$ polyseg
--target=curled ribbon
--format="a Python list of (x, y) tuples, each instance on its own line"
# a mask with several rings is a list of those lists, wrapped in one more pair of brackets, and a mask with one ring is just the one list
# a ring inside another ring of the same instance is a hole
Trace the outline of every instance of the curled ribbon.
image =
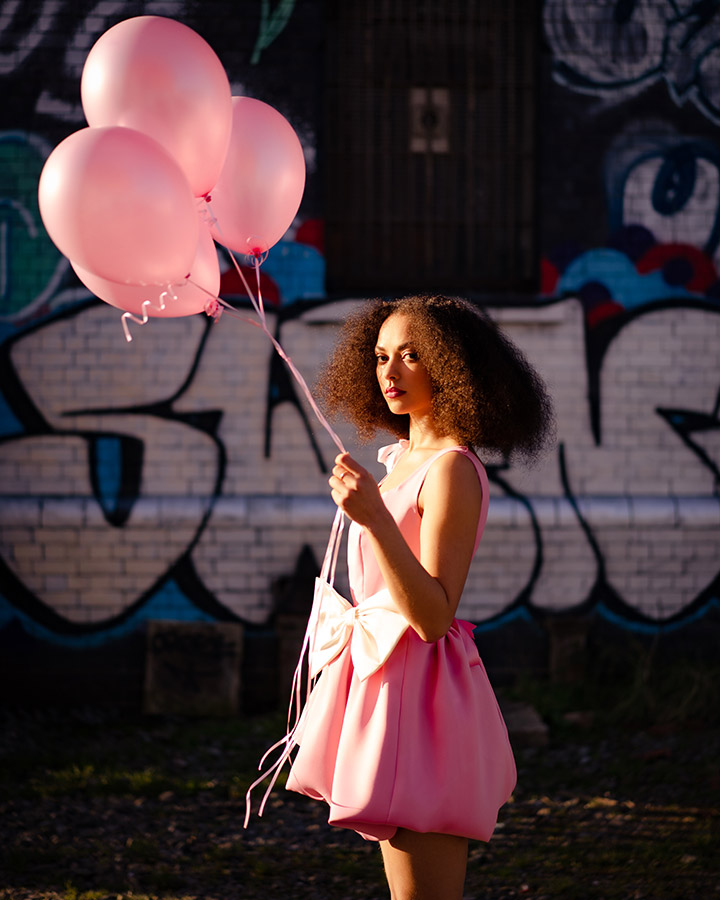
[(128, 320), (131, 320), (139, 325), (145, 325), (149, 320), (148, 310), (153, 309), (157, 311), (164, 311), (166, 307), (165, 299), (169, 297), (177, 301), (177, 297), (172, 291), (171, 285), (168, 289), (163, 291), (159, 297), (159, 304), (153, 304), (151, 300), (145, 299), (141, 305), (141, 311), (142, 319), (129, 312), (124, 312), (121, 317), (121, 321), (125, 336), (127, 342), (132, 342), (132, 336), (129, 329)]

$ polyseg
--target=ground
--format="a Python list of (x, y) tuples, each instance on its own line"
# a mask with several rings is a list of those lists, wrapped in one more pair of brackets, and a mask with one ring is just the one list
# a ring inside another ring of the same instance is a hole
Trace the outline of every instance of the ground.
[[(119, 900), (149, 898), (208, 900), (351, 900), (385, 900), (388, 896), (377, 845), (327, 824), (323, 805), (276, 787), (262, 819), (254, 818), (244, 831), (244, 794), (260, 754), (283, 730), (282, 717), (275, 715), (218, 720), (150, 718), (97, 710), (51, 711), (4, 710), (0, 726), (0, 900)], [(629, 723), (591, 713), (565, 716), (549, 709), (549, 742), (543, 747), (517, 747), (518, 786), (490, 843), (471, 842), (466, 897), (481, 900), (581, 898), (585, 900), (687, 900), (720, 898), (720, 726), (700, 719)]]

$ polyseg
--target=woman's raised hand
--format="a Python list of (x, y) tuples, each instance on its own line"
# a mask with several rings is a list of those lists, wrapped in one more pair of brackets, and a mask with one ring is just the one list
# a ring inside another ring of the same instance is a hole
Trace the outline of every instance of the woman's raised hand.
[(353, 520), (362, 526), (369, 526), (379, 518), (389, 514), (383, 502), (376, 482), (372, 475), (346, 452), (337, 455), (329, 482), (333, 501)]

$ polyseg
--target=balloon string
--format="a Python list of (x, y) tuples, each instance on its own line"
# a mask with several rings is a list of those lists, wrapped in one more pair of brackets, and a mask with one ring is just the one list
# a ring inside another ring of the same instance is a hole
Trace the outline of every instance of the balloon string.
[[(258, 303), (239, 264), (232, 250), (228, 247), (226, 243), (223, 244), (241, 280), (248, 297), (259, 318), (264, 325), (265, 323), (265, 314), (261, 297)], [(224, 235), (220, 225), (212, 210), (211, 195), (209, 194), (205, 196), (205, 205), (204, 209), (209, 213), (210, 218), (210, 222), (224, 242)], [(224, 308), (228, 308), (226, 304), (223, 303)]]
[[(270, 340), (278, 354), (283, 360), (296, 380), (300, 387), (318, 421), (327, 432), (341, 453), (346, 451), (340, 438), (332, 428), (318, 406), (304, 378), (289, 355), (285, 352), (283, 348), (268, 328), (263, 308), (260, 299), (257, 304), (254, 304), (259, 311), (261, 322), (260, 326)], [(256, 259), (255, 266), (259, 288), (259, 263)], [(237, 266), (237, 262), (231, 253), (233, 260)]]
[[(267, 336), (297, 382), (317, 419), (341, 452), (345, 452), (344, 444), (330, 425), (318, 406), (304, 378), (291, 359), (268, 328), (260, 284), (260, 270), (261, 258), (253, 253), (253, 265), (256, 274), (257, 290), (257, 299), (254, 295), (233, 251), (225, 245), (226, 250), (241, 280), (259, 320), (257, 324)], [(207, 200), (214, 226), (222, 238), (222, 231), (213, 214), (209, 199)], [(218, 297), (218, 302), (225, 310), (234, 310), (234, 308)]]
[(261, 261), (258, 256), (253, 256), (253, 263), (256, 275), (256, 281), (258, 305), (262, 312), (263, 320), (265, 316), (265, 311), (261, 288), (260, 267)]
[[(251, 784), (246, 793), (246, 812), (244, 822), (244, 829), (248, 827), (251, 810), (251, 798), (253, 790), (272, 775), (270, 782), (265, 791), (258, 810), (258, 816), (262, 816), (266, 805), (281, 771), (298, 743), (296, 739), (311, 692), (317, 679), (311, 676), (311, 660), (315, 651), (315, 640), (322, 604), (322, 593), (316, 591), (297, 664), (292, 678), (287, 718), (286, 735), (270, 747), (264, 754), (258, 766), (261, 775)], [(344, 526), (344, 513), (338, 508), (334, 519), (328, 544), (321, 569), (320, 579), (333, 587), (337, 558)], [(268, 757), (281, 746), (282, 751), (275, 761), (264, 771), (263, 768)], [(302, 696), (302, 677), (303, 667), (307, 662), (307, 678), (304, 704)]]

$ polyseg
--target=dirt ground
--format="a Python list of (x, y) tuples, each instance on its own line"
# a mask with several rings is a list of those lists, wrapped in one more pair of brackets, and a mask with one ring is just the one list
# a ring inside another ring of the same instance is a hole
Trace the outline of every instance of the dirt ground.
[[(85, 710), (72, 712), (3, 712), (0, 723), (0, 900), (86, 900), (144, 898), (211, 900), (385, 900), (388, 896), (377, 845), (327, 824), (323, 805), (277, 788), (262, 819), (254, 818), (243, 831), (244, 794), (260, 754), (283, 730), (277, 715), (230, 721), (132, 718)], [(546, 747), (517, 747), (518, 786), (490, 843), (471, 842), (465, 897), (479, 900), (582, 898), (670, 900), (720, 899), (720, 729), (693, 724), (638, 728), (603, 726), (581, 719), (552, 729)]]

